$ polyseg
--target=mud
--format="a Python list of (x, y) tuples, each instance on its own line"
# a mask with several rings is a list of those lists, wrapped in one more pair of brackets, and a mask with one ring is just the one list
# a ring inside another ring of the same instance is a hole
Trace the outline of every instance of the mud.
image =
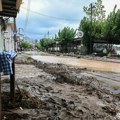
[(49, 64), (35, 61), (26, 55), (17, 56), (16, 63), (16, 95), (14, 104), (10, 102), (9, 87), (9, 78), (2, 79), (2, 94), (3, 116), (3, 120), (120, 120), (120, 93), (115, 94), (104, 87), (102, 83), (94, 77), (84, 75), (83, 72), (88, 71), (85, 69), (80, 69), (67, 66), (59, 64)]

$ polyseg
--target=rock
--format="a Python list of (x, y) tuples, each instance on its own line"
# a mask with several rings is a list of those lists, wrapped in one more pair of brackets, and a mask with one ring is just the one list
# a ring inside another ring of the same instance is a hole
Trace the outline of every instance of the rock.
[(113, 105), (109, 106), (105, 106), (101, 108), (106, 111), (108, 113), (112, 115), (116, 115), (117, 111), (118, 111), (115, 106), (111, 106)]
[(50, 86), (49, 86), (44, 89), (48, 90), (46, 91), (49, 92), (54, 89)]
[(97, 105), (101, 107), (105, 107), (106, 106), (102, 101), (98, 101), (97, 104)]
[(116, 120), (120, 120), (120, 113), (117, 113), (116, 116)]

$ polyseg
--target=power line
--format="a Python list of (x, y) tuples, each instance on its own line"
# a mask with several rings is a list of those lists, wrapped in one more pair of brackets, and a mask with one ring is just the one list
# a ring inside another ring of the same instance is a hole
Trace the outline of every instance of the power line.
[(29, 13), (31, 2), (31, 0), (28, 0), (27, 9), (26, 17), (25, 24), (24, 30), (25, 29), (26, 30), (29, 17)]
[(36, 14), (42, 16), (54, 19), (61, 20), (70, 20), (68, 21), (72, 20), (76, 21), (80, 21), (80, 19), (71, 19), (58, 17), (52, 16), (45, 14), (35, 11), (32, 10), (24, 7), (21, 7), (24, 9), (31, 12)]

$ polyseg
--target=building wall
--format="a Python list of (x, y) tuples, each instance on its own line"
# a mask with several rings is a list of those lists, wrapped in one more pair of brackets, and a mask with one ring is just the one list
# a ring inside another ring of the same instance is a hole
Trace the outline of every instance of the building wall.
[(8, 23), (6, 31), (5, 32), (5, 36), (4, 34), (5, 38), (5, 50), (9, 51), (10, 50), (14, 50), (14, 45), (13, 32), (12, 28), (10, 23)]
[[(1, 24), (0, 25), (0, 50), (1, 52), (4, 48), (3, 39), (3, 37), (1, 29)], [(1, 23), (1, 19), (0, 22)]]

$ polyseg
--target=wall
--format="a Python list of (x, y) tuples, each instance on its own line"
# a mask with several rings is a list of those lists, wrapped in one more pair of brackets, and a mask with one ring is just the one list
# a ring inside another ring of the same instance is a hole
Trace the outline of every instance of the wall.
[(0, 20), (0, 50), (1, 52), (4, 48), (3, 41), (3, 37), (1, 29), (1, 18)]
[(13, 36), (12, 23), (8, 23), (7, 28), (5, 32), (5, 50), (9, 50), (7, 51), (11, 50), (14, 50), (14, 41)]

